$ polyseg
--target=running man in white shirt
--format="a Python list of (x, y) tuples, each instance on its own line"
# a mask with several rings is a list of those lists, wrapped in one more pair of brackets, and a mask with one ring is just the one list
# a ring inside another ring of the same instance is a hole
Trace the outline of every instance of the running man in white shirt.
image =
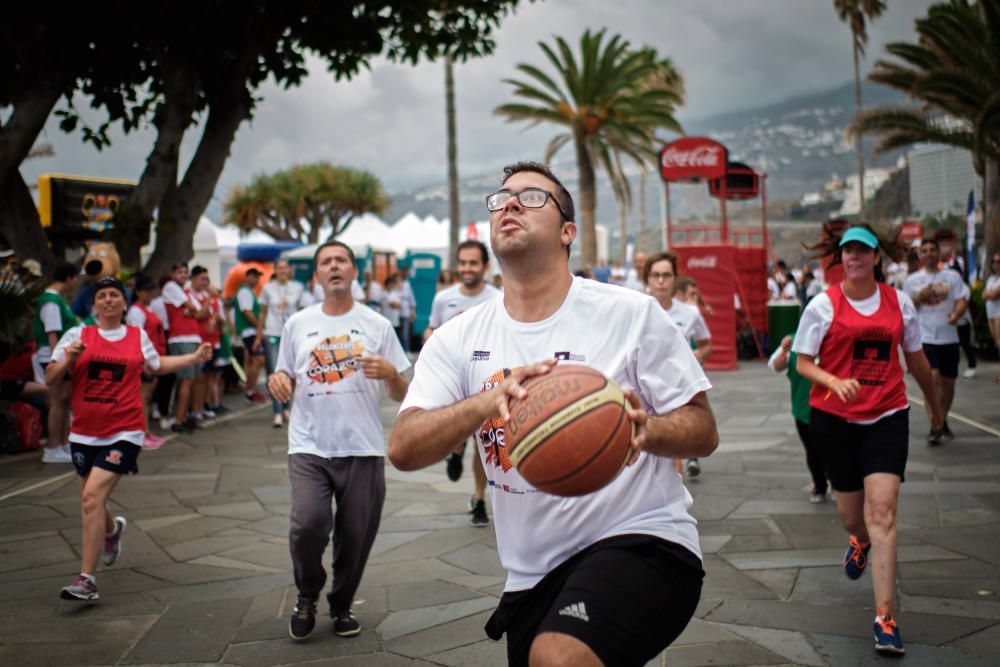
[[(695, 521), (687, 511), (692, 501), (670, 459), (709, 455), (717, 446), (718, 434), (705, 393), (710, 386), (686, 342), (661, 308), (650, 296), (570, 275), (567, 256), (576, 231), (572, 198), (548, 168), (534, 162), (507, 166), (500, 191), (489, 196), (491, 246), (503, 271), (504, 296), (473, 308), (436, 329), (418, 359), (414, 379), (389, 440), (389, 458), (401, 470), (415, 470), (439, 462), (472, 433), (489, 476), (500, 559), (508, 574), (505, 592), (485, 631), (494, 640), (506, 633), (509, 663), (515, 665), (643, 665), (658, 654), (683, 631), (698, 602), (703, 574)], [(632, 463), (607, 487), (583, 497), (563, 498), (536, 491), (511, 466), (502, 433), (510, 398), (524, 396), (523, 380), (548, 371), (558, 363), (583, 363), (602, 371), (626, 390), (633, 408), (627, 412), (637, 429)]]
[[(673, 298), (675, 279), (678, 275), (676, 255), (668, 252), (659, 252), (649, 257), (643, 268), (642, 280), (649, 294), (654, 297), (680, 331), (685, 340), (695, 347), (694, 354), (699, 363), (703, 364), (710, 354), (712, 349), (710, 332), (705, 321), (697, 307)], [(690, 458), (686, 464), (687, 474), (694, 478), (700, 474), (700, 465), (697, 458)]]
[[(501, 292), (484, 281), (489, 265), (489, 252), (484, 244), (476, 240), (468, 240), (459, 244), (456, 250), (456, 272), (461, 281), (438, 292), (433, 300), (429, 325), (424, 333), (424, 341), (428, 340), (435, 329), (440, 328), (444, 323), (481, 303), (498, 297)], [(487, 484), (487, 477), (480, 457), (476, 454), (473, 458), (474, 492), (470, 502), (470, 523), (474, 526), (490, 525), (485, 503), (485, 491)], [(462, 474), (464, 453), (466, 449), (465, 441), (447, 458), (446, 471), (450, 480), (458, 482)]]
[[(939, 431), (932, 430), (927, 437), (929, 444), (936, 445), (954, 438), (947, 421), (947, 417), (954, 398), (954, 387), (958, 372), (960, 350), (957, 322), (966, 309), (965, 286), (960, 274), (950, 269), (939, 268), (940, 250), (937, 240), (923, 239), (919, 249), (922, 268), (908, 276), (904, 290), (916, 306), (924, 352), (932, 368), (944, 423)], [(925, 406), (930, 417), (931, 406)]]
[[(360, 625), (350, 609), (378, 529), (385, 494), (384, 465), (385, 442), (381, 422), (380, 398), (383, 388), (391, 399), (399, 402), (405, 395), (409, 381), (401, 374), (411, 366), (386, 318), (353, 301), (350, 286), (357, 274), (353, 251), (340, 241), (329, 241), (318, 246), (314, 259), (316, 279), (326, 292), (324, 301), (296, 313), (286, 322), (281, 335), (277, 368), (267, 383), (272, 397), (285, 404), (294, 396), (288, 430), (291, 500), (289, 540), (298, 598), (288, 629), (293, 639), (305, 639), (314, 629), (317, 599), (327, 581), (321, 558), (333, 534), (332, 588), (327, 597), (336, 635), (347, 637), (360, 634)], [(335, 517), (330, 508), (335, 497), (337, 508)]]

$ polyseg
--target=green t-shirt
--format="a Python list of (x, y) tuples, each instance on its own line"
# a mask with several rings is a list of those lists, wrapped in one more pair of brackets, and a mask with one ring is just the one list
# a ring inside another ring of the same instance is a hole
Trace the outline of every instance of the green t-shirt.
[(809, 422), (811, 409), (809, 405), (809, 396), (813, 383), (800, 375), (796, 369), (797, 359), (797, 355), (794, 351), (790, 351), (788, 362), (787, 376), (789, 380), (791, 391), (792, 415), (798, 421), (805, 423)]
[(38, 348), (49, 347), (49, 342), (47, 333), (42, 322), (40, 314), (43, 306), (48, 303), (53, 303), (57, 305), (60, 311), (62, 329), (59, 333), (59, 339), (70, 329), (78, 325), (78, 319), (61, 295), (47, 291), (40, 296), (33, 318), (33, 333)]
[(249, 292), (253, 299), (253, 303), (252, 312), (255, 318), (259, 320), (260, 314), (260, 305), (254, 290), (247, 285), (243, 285), (238, 290), (236, 296), (236, 304), (234, 310), (234, 323), (237, 336), (243, 337), (247, 335), (252, 335), (247, 331), (251, 329), (256, 330), (256, 326), (249, 321), (245, 316), (239, 303), (241, 294), (245, 291)]

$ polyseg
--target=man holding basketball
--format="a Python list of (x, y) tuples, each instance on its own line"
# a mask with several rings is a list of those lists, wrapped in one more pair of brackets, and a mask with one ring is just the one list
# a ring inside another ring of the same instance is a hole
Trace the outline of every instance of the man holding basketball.
[[(652, 297), (569, 275), (569, 247), (576, 235), (572, 197), (543, 164), (519, 163), (505, 168), (501, 189), (486, 199), (491, 215), (491, 246), (499, 261), (505, 289), (503, 297), (480, 305), (440, 326), (424, 347), (389, 442), (389, 458), (400, 470), (417, 470), (442, 460), (472, 432), (489, 478), (499, 556), (508, 574), (504, 596), (485, 630), (493, 640), (507, 633), (508, 661), (515, 665), (645, 665), (678, 636), (688, 622), (699, 600), (703, 575), (696, 523), (687, 511), (692, 501), (670, 459), (707, 456), (717, 447), (718, 433), (705, 393), (710, 386), (685, 339)], [(631, 465), (606, 487), (589, 495), (569, 499), (546, 494), (531, 487), (511, 464), (504, 445), (504, 423), (509, 417), (509, 400), (525, 396), (524, 379), (546, 373), (557, 363), (586, 363), (621, 385), (634, 408), (627, 412), (636, 427)]]

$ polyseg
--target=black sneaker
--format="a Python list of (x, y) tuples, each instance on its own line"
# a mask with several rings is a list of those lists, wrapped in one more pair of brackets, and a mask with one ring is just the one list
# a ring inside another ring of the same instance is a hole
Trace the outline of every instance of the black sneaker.
[(170, 426), (170, 430), (176, 433), (185, 434), (192, 433), (193, 429), (188, 427), (185, 423), (175, 423)]
[(344, 637), (353, 637), (361, 633), (361, 627), (359, 622), (351, 611), (334, 613), (334, 632), (337, 636)]
[(190, 430), (191, 433), (200, 428), (199, 420), (193, 416), (189, 416), (183, 423), (184, 426)]
[(446, 469), (447, 476), (452, 482), (457, 482), (461, 477), (463, 470), (463, 466), (462, 453), (453, 453), (447, 458)]
[(943, 441), (943, 428), (936, 431), (932, 429), (929, 433), (927, 437), (927, 441), (929, 445), (934, 446), (940, 445)]
[(471, 514), (470, 523), (472, 526), (481, 527), (488, 526), (490, 522), (486, 509), (485, 501), (481, 499), (476, 501)]
[(312, 632), (315, 626), (316, 606), (316, 600), (303, 595), (299, 595), (292, 615), (289, 622), (289, 633), (290, 637), (296, 640), (302, 640), (308, 637)]
[(939, 432), (940, 436), (943, 441), (950, 441), (954, 440), (954, 435), (950, 429), (950, 428), (946, 419), (943, 423), (942, 429)]

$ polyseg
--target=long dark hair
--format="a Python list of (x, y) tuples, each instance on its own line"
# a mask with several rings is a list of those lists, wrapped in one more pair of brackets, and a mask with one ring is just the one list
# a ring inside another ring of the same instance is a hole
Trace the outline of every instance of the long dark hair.
[[(907, 256), (908, 247), (898, 240), (902, 227), (891, 228), (886, 234), (881, 234), (866, 223), (856, 223), (844, 228), (834, 222), (825, 222), (822, 227), (820, 238), (815, 244), (802, 243), (803, 247), (811, 251), (810, 258), (815, 259), (830, 258), (830, 267), (842, 263), (842, 249), (839, 244), (844, 232), (853, 227), (862, 228), (873, 234), (879, 242), (875, 253), (886, 256), (893, 261), (900, 261)], [(882, 262), (877, 262), (874, 268), (875, 278), (878, 282), (887, 282)]]

